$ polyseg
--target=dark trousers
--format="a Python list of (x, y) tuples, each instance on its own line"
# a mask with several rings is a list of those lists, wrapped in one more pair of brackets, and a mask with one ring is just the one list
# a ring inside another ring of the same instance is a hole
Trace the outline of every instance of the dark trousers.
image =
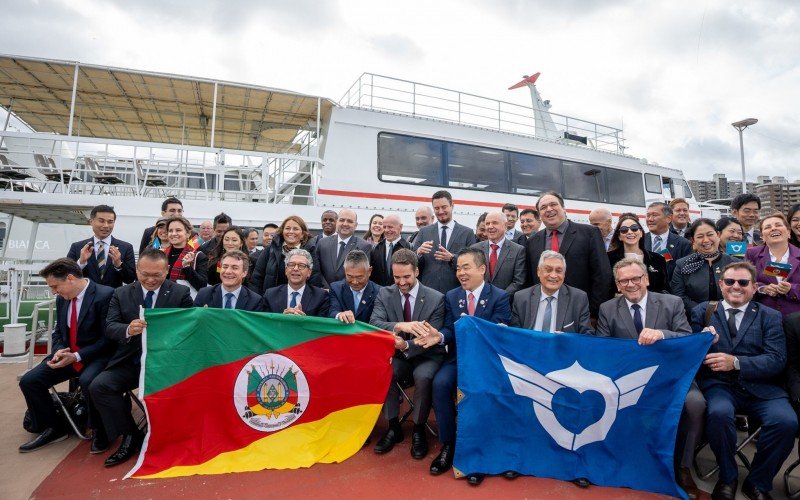
[(48, 357), (38, 365), (24, 375), (18, 384), (24, 396), (35, 428), (42, 430), (49, 428), (58, 428), (62, 426), (62, 422), (58, 418), (49, 389), (52, 386), (78, 376), (78, 382), (82, 392), (86, 398), (89, 411), (89, 427), (93, 429), (100, 423), (99, 417), (91, 399), (89, 387), (94, 378), (103, 370), (108, 362), (107, 357), (84, 365), (83, 369), (79, 374), (71, 365), (56, 369), (50, 368), (46, 363), (52, 358)]
[(396, 383), (396, 381), (413, 379), (415, 389), (413, 398), (414, 408), (412, 419), (417, 424), (426, 424), (431, 408), (431, 400), (432, 380), (441, 363), (441, 357), (422, 355), (407, 359), (401, 355), (395, 355), (392, 360), (393, 377), (384, 406), (385, 418), (390, 419), (399, 417), (399, 410), (401, 395)]
[(756, 452), (748, 478), (750, 483), (759, 490), (769, 492), (772, 488), (773, 479), (792, 450), (798, 425), (797, 418), (786, 397), (768, 400), (760, 399), (737, 387), (716, 385), (704, 390), (708, 408), (706, 435), (720, 467), (719, 479), (724, 482), (732, 482), (738, 478), (738, 469), (735, 459), (736, 438), (735, 413), (745, 413), (757, 419), (761, 424), (761, 432), (756, 445)]
[(454, 399), (457, 385), (457, 365), (454, 360), (450, 360), (441, 365), (433, 380), (433, 396), (432, 401), (437, 423), (439, 430), (439, 438), (440, 442), (453, 444), (455, 440), (456, 428), (456, 411)]
[(696, 382), (693, 381), (687, 394), (684, 404), (679, 423), (676, 440), (674, 459), (677, 466), (688, 468), (692, 467), (694, 460), (694, 452), (703, 434), (705, 420), (706, 404), (705, 399)]
[(108, 438), (112, 441), (121, 435), (131, 435), (137, 433), (138, 429), (131, 413), (131, 404), (129, 399), (124, 398), (124, 393), (138, 387), (139, 379), (139, 366), (131, 362), (117, 364), (105, 370), (97, 376), (91, 384), (90, 389), (92, 400), (100, 416)]

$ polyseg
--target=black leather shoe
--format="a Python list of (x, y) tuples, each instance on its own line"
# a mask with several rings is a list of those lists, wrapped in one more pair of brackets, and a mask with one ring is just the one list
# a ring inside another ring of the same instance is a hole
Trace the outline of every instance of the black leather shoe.
[(711, 496), (712, 500), (734, 500), (735, 498), (737, 486), (737, 481), (735, 480), (730, 483), (725, 483), (720, 480), (718, 480), (712, 492)]
[(68, 438), (68, 432), (61, 430), (57, 430), (53, 428), (46, 428), (43, 432), (33, 439), (19, 446), (19, 453), (26, 453), (34, 451), (50, 444), (62, 441)]
[(473, 486), (477, 486), (481, 484), (482, 483), (485, 476), (484, 474), (476, 473), (475, 474), (471, 474), (467, 476), (467, 481), (469, 485)]
[(430, 473), (433, 475), (439, 475), (447, 471), (452, 467), (452, 463), (454, 452), (454, 446), (451, 444), (443, 444), (440, 452), (430, 466)]
[(767, 492), (763, 492), (757, 489), (747, 479), (743, 483), (741, 491), (748, 499), (753, 500), (770, 500), (772, 499), (771, 495)]
[(110, 444), (105, 432), (101, 430), (94, 430), (90, 450), (90, 454), (99, 454), (104, 452), (108, 450)]
[(582, 488), (587, 488), (592, 485), (591, 484), (589, 480), (585, 478), (577, 478), (572, 480), (573, 483)]
[(503, 475), (504, 478), (511, 480), (515, 479), (521, 475), (519, 473), (515, 471), (510, 470), (504, 472)]
[(134, 456), (140, 451), (143, 441), (144, 436), (141, 434), (137, 434), (133, 435), (123, 435), (121, 444), (117, 451), (104, 461), (105, 467), (110, 467), (118, 465), (125, 462)]
[(395, 430), (389, 429), (377, 443), (374, 448), (374, 452), (378, 454), (383, 454), (392, 450), (395, 444), (404, 441), (404, 436), (401, 429)]
[(428, 454), (429, 448), (426, 436), (424, 431), (417, 431), (415, 430), (412, 435), (411, 456), (415, 459), (422, 459)]

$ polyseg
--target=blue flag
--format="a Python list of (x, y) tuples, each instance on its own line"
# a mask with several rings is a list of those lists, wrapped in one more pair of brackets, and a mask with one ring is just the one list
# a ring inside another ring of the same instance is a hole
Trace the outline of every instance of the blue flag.
[(712, 341), (712, 334), (697, 334), (640, 347), (635, 340), (604, 338), (574, 334), (553, 334), (496, 325), (467, 315), (455, 323), (458, 349), (458, 429), (454, 466), (457, 475), (475, 473), (498, 474), (511, 470), (528, 475), (566, 480), (585, 478), (598, 485), (633, 488), (687, 498), (674, 479), (673, 453), (678, 423), (685, 398), (693, 378)]

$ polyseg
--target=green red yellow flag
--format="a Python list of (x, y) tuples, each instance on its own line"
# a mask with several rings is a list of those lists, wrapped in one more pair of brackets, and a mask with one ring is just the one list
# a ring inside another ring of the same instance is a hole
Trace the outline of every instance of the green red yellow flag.
[(390, 334), (363, 323), (345, 324), (333, 319), (206, 308), (146, 310), (147, 332), (143, 339), (144, 351), (139, 392), (145, 405), (149, 427), (138, 462), (126, 477), (157, 478), (263, 470), (269, 468), (296, 468), (343, 461), (357, 452), (371, 432), (389, 388), (394, 341)]

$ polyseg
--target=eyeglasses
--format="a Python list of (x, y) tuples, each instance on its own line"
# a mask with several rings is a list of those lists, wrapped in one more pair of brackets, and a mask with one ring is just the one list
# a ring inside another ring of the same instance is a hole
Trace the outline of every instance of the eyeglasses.
[(746, 287), (750, 284), (752, 280), (748, 279), (736, 279), (724, 278), (726, 279), (722, 279), (722, 281), (726, 286), (730, 287), (737, 283), (742, 287)]
[(617, 280), (617, 283), (624, 286), (630, 283), (631, 284), (637, 285), (641, 283), (643, 276), (644, 278), (644, 273), (643, 275), (639, 275), (639, 276), (626, 279), (621, 279)]
[(290, 269), (297, 269), (304, 270), (309, 268), (310, 267), (308, 264), (302, 263), (292, 262), (288, 262), (290, 263), (286, 263), (286, 267)]
[(641, 226), (637, 224), (633, 224), (629, 226), (624, 226), (620, 227), (619, 232), (621, 234), (625, 234), (629, 232), (630, 231), (635, 231), (633, 232), (639, 231), (641, 230)]

